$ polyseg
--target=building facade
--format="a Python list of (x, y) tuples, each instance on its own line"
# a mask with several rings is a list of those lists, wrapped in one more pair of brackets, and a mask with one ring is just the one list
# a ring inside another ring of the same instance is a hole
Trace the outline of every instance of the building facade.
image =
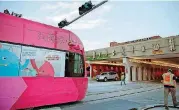
[(161, 79), (161, 75), (165, 72), (167, 72), (168, 68), (172, 68), (174, 72), (175, 75), (179, 77), (179, 35), (175, 35), (177, 36), (171, 36), (163, 38), (159, 36), (155, 36), (147, 38), (121, 43), (113, 42), (110, 43), (110, 47), (88, 51), (86, 51), (86, 57), (87, 61), (97, 61), (95, 62), (103, 61), (107, 63), (112, 62), (119, 62), (115, 65), (120, 65), (126, 68), (124, 70), (127, 76), (127, 80), (129, 81), (152, 80), (159, 80)]

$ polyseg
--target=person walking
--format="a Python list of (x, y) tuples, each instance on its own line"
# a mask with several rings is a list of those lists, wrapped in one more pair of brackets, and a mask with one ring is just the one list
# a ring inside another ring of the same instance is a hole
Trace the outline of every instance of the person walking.
[(162, 77), (162, 81), (161, 82), (163, 83), (164, 87), (164, 105), (167, 110), (168, 108), (168, 97), (169, 93), (171, 93), (174, 107), (176, 107), (178, 104), (176, 98), (176, 78), (174, 74), (172, 74), (172, 69), (168, 69), (168, 72), (163, 74)]
[(121, 79), (121, 87), (123, 82), (126, 86), (125, 79), (125, 74), (126, 73), (122, 72)]

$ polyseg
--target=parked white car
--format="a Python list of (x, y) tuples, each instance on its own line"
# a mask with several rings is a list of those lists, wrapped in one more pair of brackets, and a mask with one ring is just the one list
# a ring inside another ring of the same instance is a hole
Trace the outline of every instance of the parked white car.
[(119, 78), (118, 74), (115, 72), (112, 71), (108, 72), (103, 72), (99, 75), (96, 76), (96, 80), (98, 81), (102, 80), (106, 82), (108, 80), (116, 80), (116, 82)]

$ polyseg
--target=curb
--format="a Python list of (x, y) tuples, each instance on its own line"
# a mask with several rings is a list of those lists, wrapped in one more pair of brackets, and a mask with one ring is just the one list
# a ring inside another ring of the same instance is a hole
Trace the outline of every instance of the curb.
[[(138, 110), (148, 110), (153, 108), (164, 107), (166, 106), (159, 104), (155, 104), (157, 105), (146, 105), (148, 106), (138, 108)], [(167, 107), (171, 108), (175, 108), (179, 109), (179, 107), (169, 106)]]

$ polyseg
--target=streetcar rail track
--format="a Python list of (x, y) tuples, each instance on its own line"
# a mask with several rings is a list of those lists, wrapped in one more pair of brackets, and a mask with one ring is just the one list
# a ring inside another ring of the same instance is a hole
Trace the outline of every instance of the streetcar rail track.
[[(127, 89), (116, 90), (114, 91), (105, 92), (91, 93), (87, 93), (86, 97), (87, 96), (96, 95), (102, 94), (105, 94), (117, 92), (124, 91), (122, 92), (126, 91), (138, 89), (145, 88), (145, 86), (141, 86), (139, 87)], [(156, 87), (154, 86), (147, 86), (150, 87)]]
[[(100, 98), (96, 99), (93, 99), (85, 101), (81, 101), (81, 103), (78, 103), (78, 106), (81, 106), (85, 104), (97, 101), (105, 100), (103, 101), (110, 99), (123, 97), (124, 96), (138, 94), (148, 92), (158, 90), (162, 88), (163, 87), (157, 87), (155, 88), (148, 88), (148, 90), (143, 90), (129, 93), (125, 93), (125, 94), (118, 95), (107, 97)], [(76, 106), (77, 105), (68, 105), (68, 108), (72, 108)], [(67, 106), (62, 106), (61, 109), (63, 109)]]
[[(108, 100), (115, 98), (119, 98), (124, 96), (138, 94), (152, 91), (161, 89), (163, 86), (159, 86), (159, 87), (149, 85), (149, 87), (148, 85), (146, 89), (146, 86), (141, 86), (133, 88), (127, 89), (117, 90), (103, 93), (101, 92), (102, 93), (87, 94), (85, 99), (88, 97), (98, 95), (108, 94), (120, 92), (122, 91), (123, 92), (128, 91), (130, 92), (121, 94), (117, 95), (111, 96), (101, 98), (93, 99), (89, 100), (91, 99), (85, 101), (83, 100), (79, 102), (75, 102), (74, 104), (67, 104), (67, 105), (65, 104), (63, 105), (59, 104), (52, 106), (46, 106), (41, 108), (47, 108), (51, 107), (49, 108), (53, 107), (51, 108), (57, 107), (61, 107), (59, 108), (64, 109), (68, 106), (68, 108), (71, 108), (77, 106), (78, 103), (78, 106), (81, 106), (85, 104), (93, 102), (95, 103), (96, 100), (96, 102), (98, 101), (105, 100), (103, 101)], [(37, 108), (36, 108), (35, 110), (41, 110)], [(142, 89), (145, 88), (145, 90), (139, 90)]]
[[(83, 101), (83, 103), (95, 101), (107, 99), (111, 99), (112, 98), (124, 96), (129, 95), (141, 93), (147, 92), (155, 90), (158, 90), (162, 88), (163, 87), (159, 87), (157, 88), (146, 90), (144, 90), (136, 92), (128, 93), (114, 96), (101, 98), (97, 99), (87, 100), (89, 101)], [(120, 92), (119, 90), (118, 92)]]

